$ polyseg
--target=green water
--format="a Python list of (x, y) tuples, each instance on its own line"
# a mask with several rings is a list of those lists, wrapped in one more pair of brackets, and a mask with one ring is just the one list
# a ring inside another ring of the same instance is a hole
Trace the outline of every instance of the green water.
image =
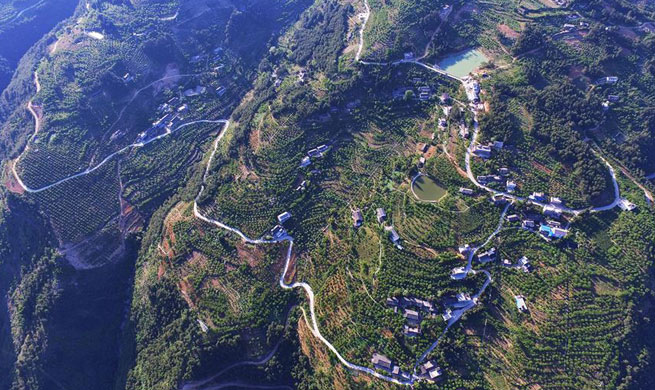
[(436, 181), (431, 178), (427, 176), (421, 175), (413, 181), (412, 185), (412, 189), (415, 195), (419, 200), (428, 201), (436, 201), (442, 198), (447, 192), (445, 188), (439, 185)]
[(450, 55), (440, 60), (437, 65), (448, 73), (460, 78), (466, 76), (485, 62), (489, 60), (482, 52), (476, 49), (467, 49), (467, 50)]

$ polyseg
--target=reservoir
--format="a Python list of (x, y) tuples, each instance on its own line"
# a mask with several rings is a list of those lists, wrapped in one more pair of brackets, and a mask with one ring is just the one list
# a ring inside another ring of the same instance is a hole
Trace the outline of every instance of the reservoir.
[(468, 49), (463, 51), (447, 56), (438, 61), (437, 66), (448, 73), (460, 78), (466, 76), (481, 65), (489, 60), (479, 49)]
[(440, 185), (433, 179), (427, 176), (423, 175), (419, 175), (412, 180), (411, 188), (413, 193), (416, 198), (423, 201), (435, 202), (441, 199), (447, 192), (445, 188)]

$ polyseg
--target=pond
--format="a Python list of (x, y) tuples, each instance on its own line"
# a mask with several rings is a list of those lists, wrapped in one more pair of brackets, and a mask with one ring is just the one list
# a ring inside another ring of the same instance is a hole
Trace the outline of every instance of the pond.
[(476, 49), (468, 49), (445, 57), (437, 63), (438, 67), (442, 69), (448, 73), (460, 78), (466, 76), (481, 65), (489, 60), (482, 52)]
[(433, 179), (424, 175), (416, 176), (412, 182), (411, 188), (413, 193), (416, 198), (423, 201), (434, 202), (439, 200), (446, 195), (447, 191), (445, 188), (440, 185)]

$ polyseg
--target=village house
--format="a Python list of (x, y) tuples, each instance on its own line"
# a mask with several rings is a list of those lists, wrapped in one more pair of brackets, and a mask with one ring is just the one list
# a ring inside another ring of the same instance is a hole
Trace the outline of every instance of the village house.
[(404, 325), (404, 327), (403, 334), (408, 337), (415, 337), (421, 334), (420, 328), (421, 327), (417, 326)]
[(506, 218), (508, 222), (516, 222), (520, 220), (520, 218), (517, 214), (513, 214), (506, 217)]
[(424, 156), (422, 156), (419, 158), (418, 167), (421, 168), (425, 165), (426, 160)]
[(511, 193), (515, 191), (517, 186), (515, 182), (510, 180), (506, 182), (506, 187), (507, 191)]
[(493, 261), (496, 259), (496, 249), (494, 248), (489, 249), (489, 250), (478, 255), (478, 261), (483, 264)]
[(563, 201), (561, 198), (557, 197), (550, 197), (550, 202), (552, 205), (561, 206), (562, 206), (564, 202)]
[(568, 234), (568, 230), (560, 227), (545, 225), (541, 225), (539, 231), (545, 238), (552, 239), (557, 239), (564, 238)]
[(273, 238), (275, 239), (279, 239), (285, 235), (286, 233), (285, 229), (280, 225), (276, 225), (275, 227), (271, 229), (270, 233)]
[(532, 267), (529, 260), (526, 256), (522, 256), (518, 261), (517, 263), (519, 267), (523, 269), (523, 271), (527, 273), (532, 271)]
[(392, 361), (387, 357), (383, 355), (376, 353), (374, 353), (372, 357), (371, 362), (376, 369), (380, 369), (389, 372), (391, 372), (393, 368)]
[(442, 372), (441, 368), (436, 365), (433, 361), (430, 360), (425, 363), (421, 365), (419, 370), (420, 372), (419, 376), (424, 379), (430, 382), (436, 382), (442, 376)]
[(542, 192), (533, 192), (529, 197), (530, 200), (538, 202), (544, 202), (546, 199), (545, 194)]
[(311, 160), (310, 157), (306, 156), (302, 159), (300, 166), (302, 168), (309, 166), (311, 164)]
[(421, 321), (421, 316), (419, 312), (415, 310), (409, 309), (404, 309), (403, 317), (406, 319), (409, 324), (415, 325), (419, 325)]
[(277, 219), (280, 224), (282, 224), (291, 218), (291, 214), (289, 212), (285, 211), (277, 216)]
[(464, 279), (467, 275), (467, 272), (465, 267), (455, 267), (451, 272), (451, 279), (458, 280)]
[(476, 145), (474, 148), (473, 153), (480, 157), (484, 159), (491, 157), (491, 149), (489, 146), (485, 145)]
[(491, 196), (491, 198), (492, 202), (496, 205), (502, 205), (507, 203), (508, 202), (508, 198), (507, 198), (502, 194), (495, 194)]
[(465, 244), (467, 245), (461, 246), (458, 249), (460, 254), (467, 256), (469, 253), (471, 249), (470, 245), (469, 244)]
[(532, 220), (523, 220), (522, 223), (522, 228), (525, 229), (531, 229), (535, 227), (535, 222)]
[(387, 220), (386, 219), (387, 216), (385, 210), (382, 208), (378, 208), (376, 211), (376, 215), (378, 223), (382, 223)]
[(392, 243), (396, 245), (398, 245), (400, 240), (400, 237), (393, 226), (388, 229), (389, 233), (389, 237)]
[(357, 209), (352, 211), (353, 226), (356, 228), (360, 227), (361, 226), (363, 222), (363, 218), (362, 213), (360, 209)]
[(460, 186), (459, 191), (462, 195), (472, 196), (474, 193), (473, 189), (461, 187)]
[(624, 198), (621, 198), (618, 203), (619, 208), (624, 211), (633, 211), (636, 207), (636, 205), (628, 200)]
[(528, 310), (525, 302), (525, 298), (521, 295), (516, 295), (515, 298), (516, 305), (519, 311), (522, 312), (527, 312), (527, 310)]

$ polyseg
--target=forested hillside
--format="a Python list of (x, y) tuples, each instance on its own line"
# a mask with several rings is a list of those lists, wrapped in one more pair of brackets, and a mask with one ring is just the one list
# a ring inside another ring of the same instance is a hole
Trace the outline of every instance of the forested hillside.
[[(0, 191), (0, 295), (0, 373), (0, 390), (99, 389), (195, 390), (229, 388), (356, 389), (649, 389), (655, 387), (654, 292), (655, 227), (652, 92), (655, 7), (651, 3), (622, 0), (487, 0), (483, 1), (363, 0), (197, 0), (115, 1), (93, 0), (78, 5), (73, 16), (21, 47), (6, 42), (21, 60), (0, 100), (2, 187)], [(12, 23), (36, 24), (50, 2), (0, 4), (0, 38)]]

